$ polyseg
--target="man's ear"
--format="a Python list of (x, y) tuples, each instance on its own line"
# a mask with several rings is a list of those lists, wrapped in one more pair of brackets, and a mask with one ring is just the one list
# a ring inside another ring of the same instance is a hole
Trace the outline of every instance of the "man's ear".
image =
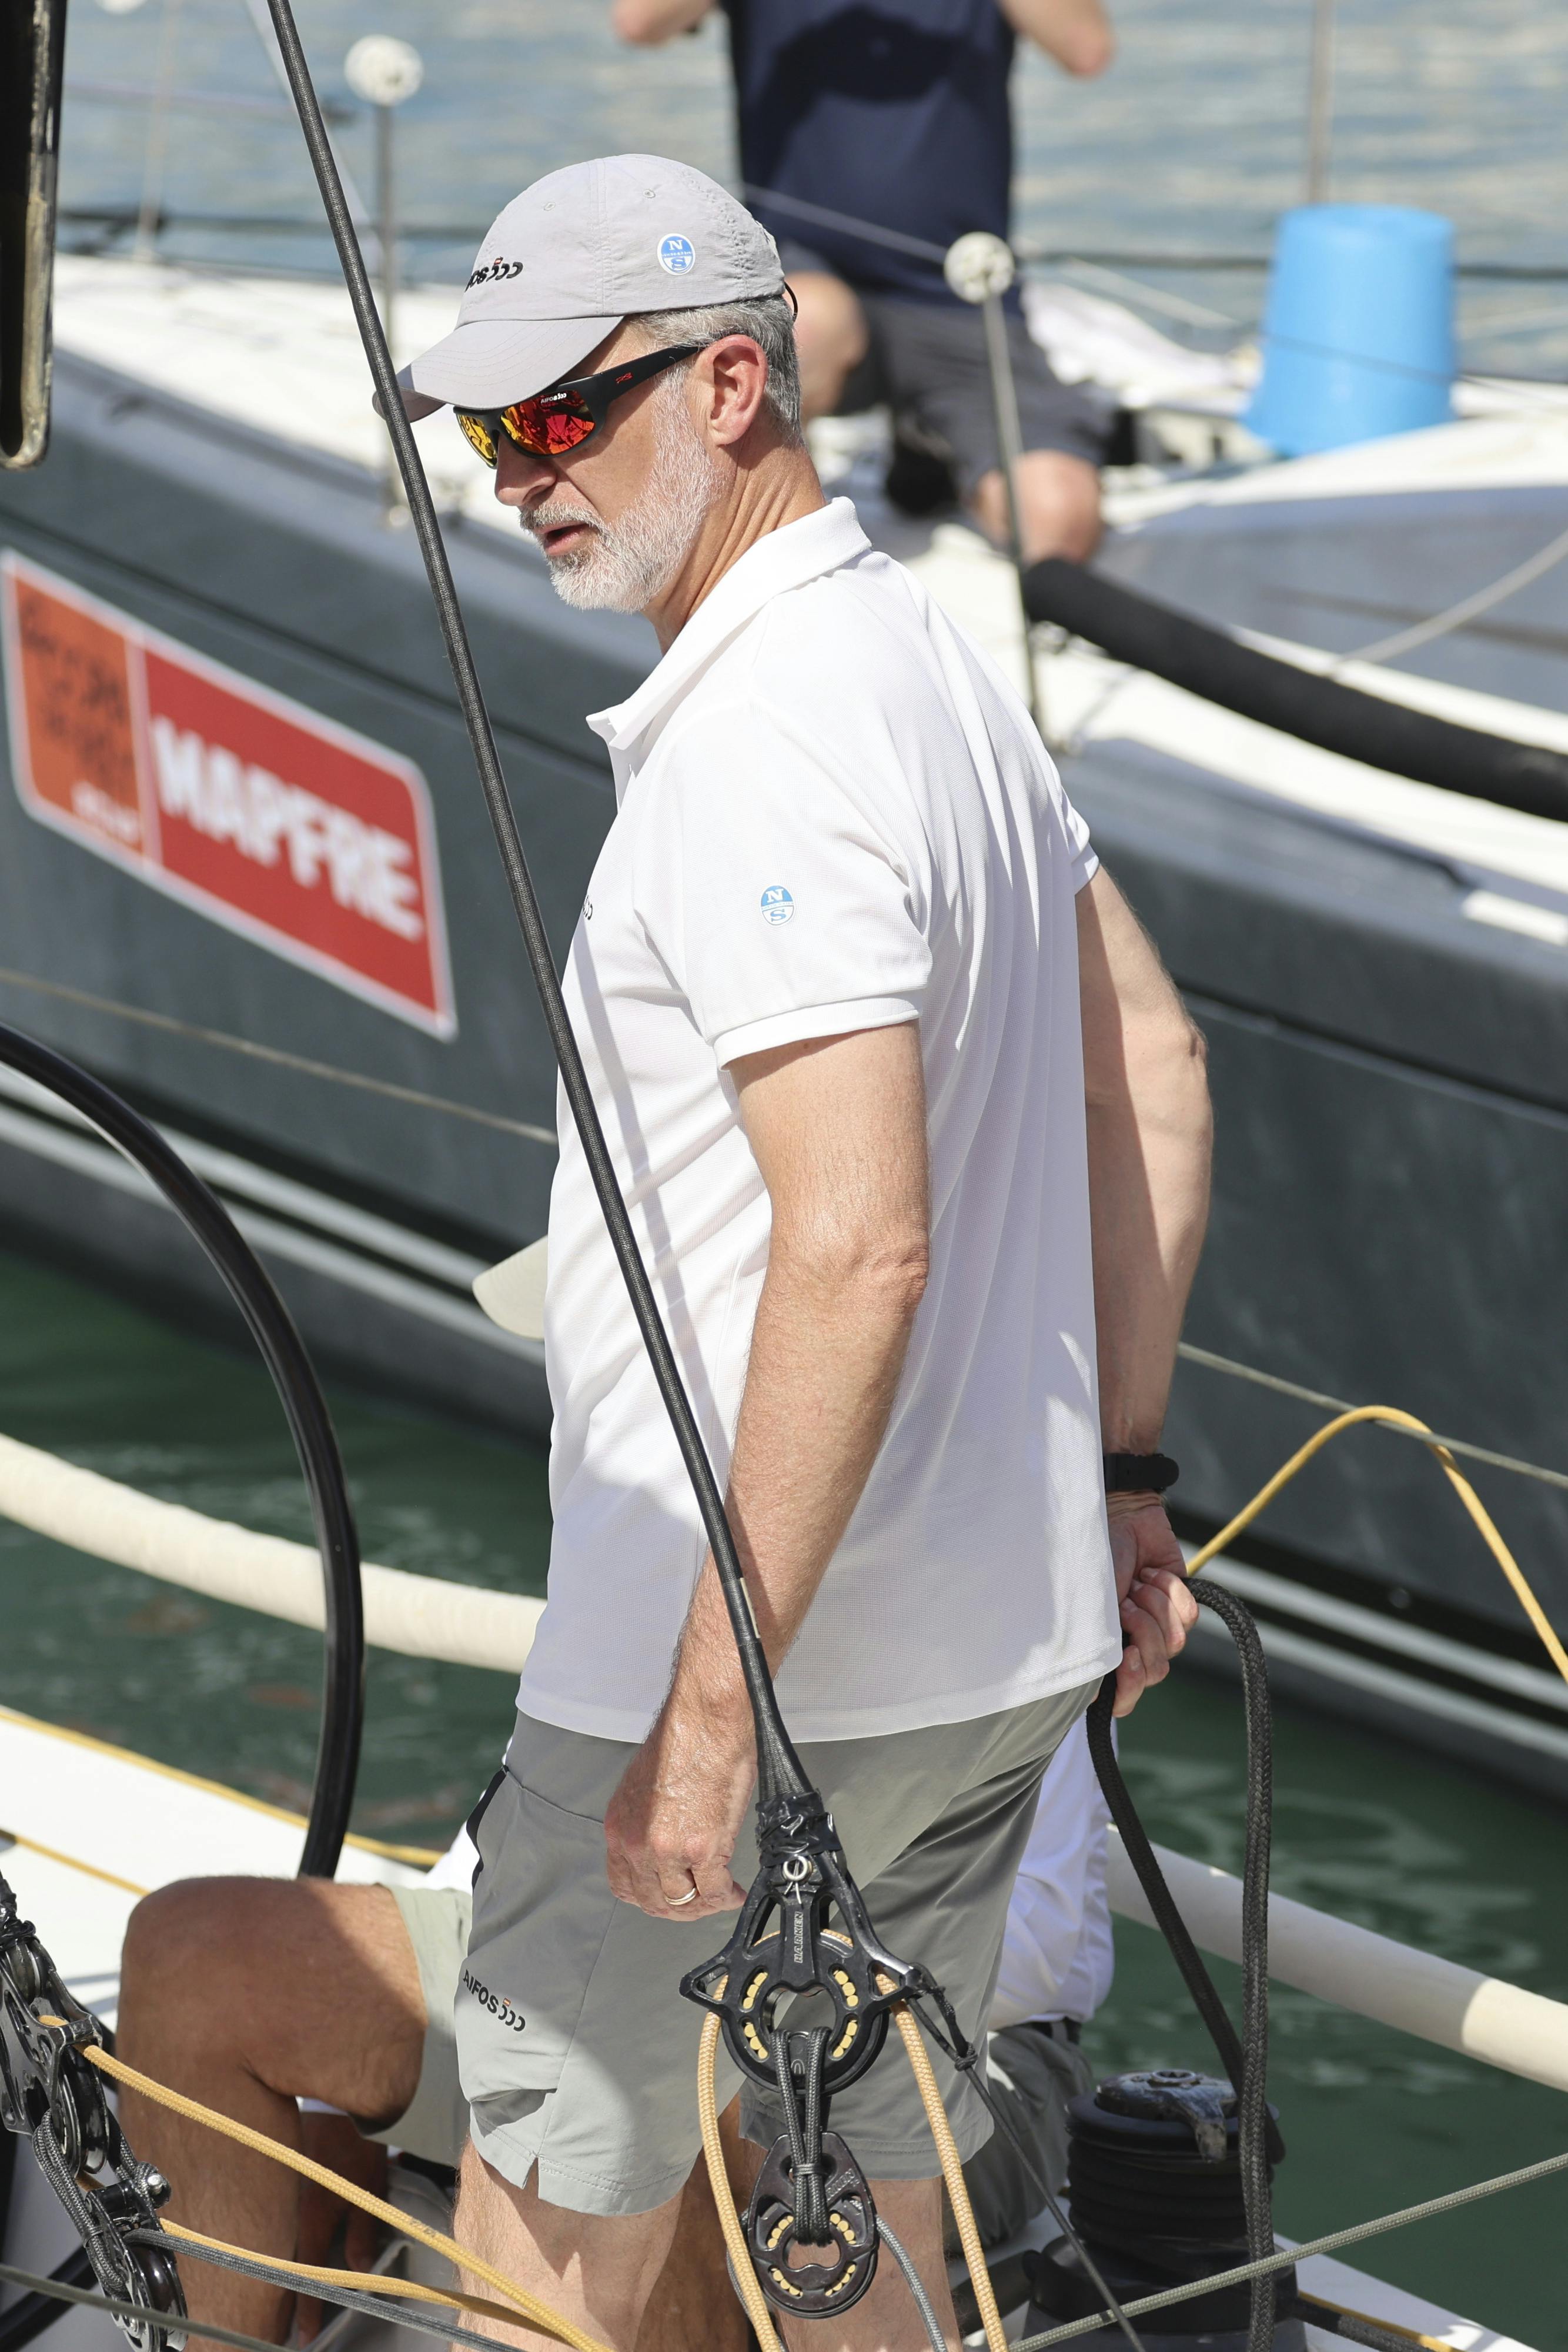
[(710, 437), (720, 446), (733, 446), (745, 438), (762, 414), (768, 370), (760, 346), (748, 336), (737, 334), (721, 339), (701, 354), (696, 364), (711, 387), (708, 423)]

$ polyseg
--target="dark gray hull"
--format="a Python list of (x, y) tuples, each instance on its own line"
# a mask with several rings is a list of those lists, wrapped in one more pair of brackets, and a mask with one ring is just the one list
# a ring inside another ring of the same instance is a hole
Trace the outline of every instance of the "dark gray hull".
[[(1218, 1124), (1215, 1214), (1188, 1332), (1204, 1348), (1338, 1397), (1400, 1405), (1446, 1431), (1538, 1463), (1561, 1461), (1568, 1234), (1568, 953), (1467, 922), (1459, 908), (1475, 877), (1133, 744), (1102, 740), (1068, 765), (1068, 782), (1207, 1034)], [(411, 534), (386, 526), (369, 479), (67, 358), (59, 362), (53, 455), (40, 473), (0, 479), (0, 541), (207, 656), (414, 761), (432, 788), (451, 941), (457, 1034), (444, 1043), (358, 1001), (45, 829), (0, 787), (0, 962), (10, 968), (550, 1129), (554, 1077)], [(544, 1231), (551, 1150), (5, 986), (6, 1016), (73, 1055), (190, 1138), (251, 1230), (317, 1354), (334, 1368), (469, 1417), (542, 1432), (548, 1414), (538, 1354), (487, 1327), (465, 1295), (468, 1273)], [(1342, 1440), (1274, 1507), (1248, 1557), (1319, 1606), (1312, 1624), (1268, 1598), (1280, 1672), (1336, 1703), (1568, 1795), (1568, 1712), (1457, 1499), (1421, 1449), (1372, 1432)], [(608, 769), (581, 716), (623, 696), (649, 667), (653, 641), (640, 623), (566, 613), (523, 548), (468, 524), (452, 530), (453, 560), (552, 939), (565, 949), (612, 804)], [(216, 1314), (211, 1285), (165, 1212), (104, 1177), (94, 1143), (9, 1096), (0, 1102), (0, 1232)], [(1226, 1518), (1322, 1418), (1310, 1407), (1184, 1364), (1167, 1440), (1184, 1465), (1178, 1499), (1196, 1530)], [(1568, 1622), (1568, 1494), (1482, 1470), (1476, 1481), (1555, 1619)], [(1134, 577), (1158, 572), (1157, 526), (1110, 560)], [(1313, 1642), (1353, 1662), (1338, 1680), (1312, 1665)], [(1218, 531), (1194, 576), (1227, 577)], [(1288, 608), (1260, 622), (1286, 635)]]

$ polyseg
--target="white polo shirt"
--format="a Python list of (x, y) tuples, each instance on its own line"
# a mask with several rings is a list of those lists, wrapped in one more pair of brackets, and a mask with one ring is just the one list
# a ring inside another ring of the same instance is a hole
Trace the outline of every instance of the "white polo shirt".
[[(1103, 1502), (1073, 898), (1095, 859), (1022, 707), (1000, 676), (901, 566), (870, 548), (848, 501), (840, 500), (758, 541), (724, 576), (637, 692), (589, 722), (611, 748), (619, 806), (594, 871), (565, 976), (568, 1003), (623, 1191), (707, 1445), (726, 1475), (768, 1250), (770, 1203), (740, 1122), (727, 1064), (764, 1048), (880, 1025), (918, 1022), (928, 1099), (932, 1209), (931, 1270), (886, 1436), (862, 1498), (778, 1682), (787, 1723), (801, 1741), (883, 1733), (993, 1714), (1098, 1676), (1122, 1654)], [(564, 1101), (550, 1213), (545, 1343), (553, 1411), (549, 1596), (518, 1692), (524, 1713), (590, 1735), (640, 1741), (662, 1702), (705, 1542)]]

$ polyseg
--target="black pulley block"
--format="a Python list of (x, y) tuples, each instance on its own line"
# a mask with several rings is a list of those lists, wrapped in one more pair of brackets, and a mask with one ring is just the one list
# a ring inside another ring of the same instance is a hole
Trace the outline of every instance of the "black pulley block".
[(801, 2238), (796, 2218), (797, 2193), (789, 2136), (782, 2135), (770, 2147), (758, 2176), (746, 2218), (747, 2242), (763, 2294), (779, 2312), (817, 2318), (849, 2309), (869, 2289), (875, 2273), (879, 2244), (874, 2207), (867, 2182), (841, 2137), (829, 2130), (821, 2138), (828, 2236), (821, 2242)]

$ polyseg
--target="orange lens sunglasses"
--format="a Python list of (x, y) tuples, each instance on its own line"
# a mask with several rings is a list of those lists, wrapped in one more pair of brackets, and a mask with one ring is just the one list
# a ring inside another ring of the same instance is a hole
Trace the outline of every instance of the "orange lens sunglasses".
[(602, 425), (614, 400), (706, 346), (694, 344), (664, 348), (582, 378), (572, 380), (498, 410), (455, 410), (457, 421), (471, 446), (489, 467), (496, 467), (502, 433), (526, 453), (539, 457), (553, 458), (578, 447)]

